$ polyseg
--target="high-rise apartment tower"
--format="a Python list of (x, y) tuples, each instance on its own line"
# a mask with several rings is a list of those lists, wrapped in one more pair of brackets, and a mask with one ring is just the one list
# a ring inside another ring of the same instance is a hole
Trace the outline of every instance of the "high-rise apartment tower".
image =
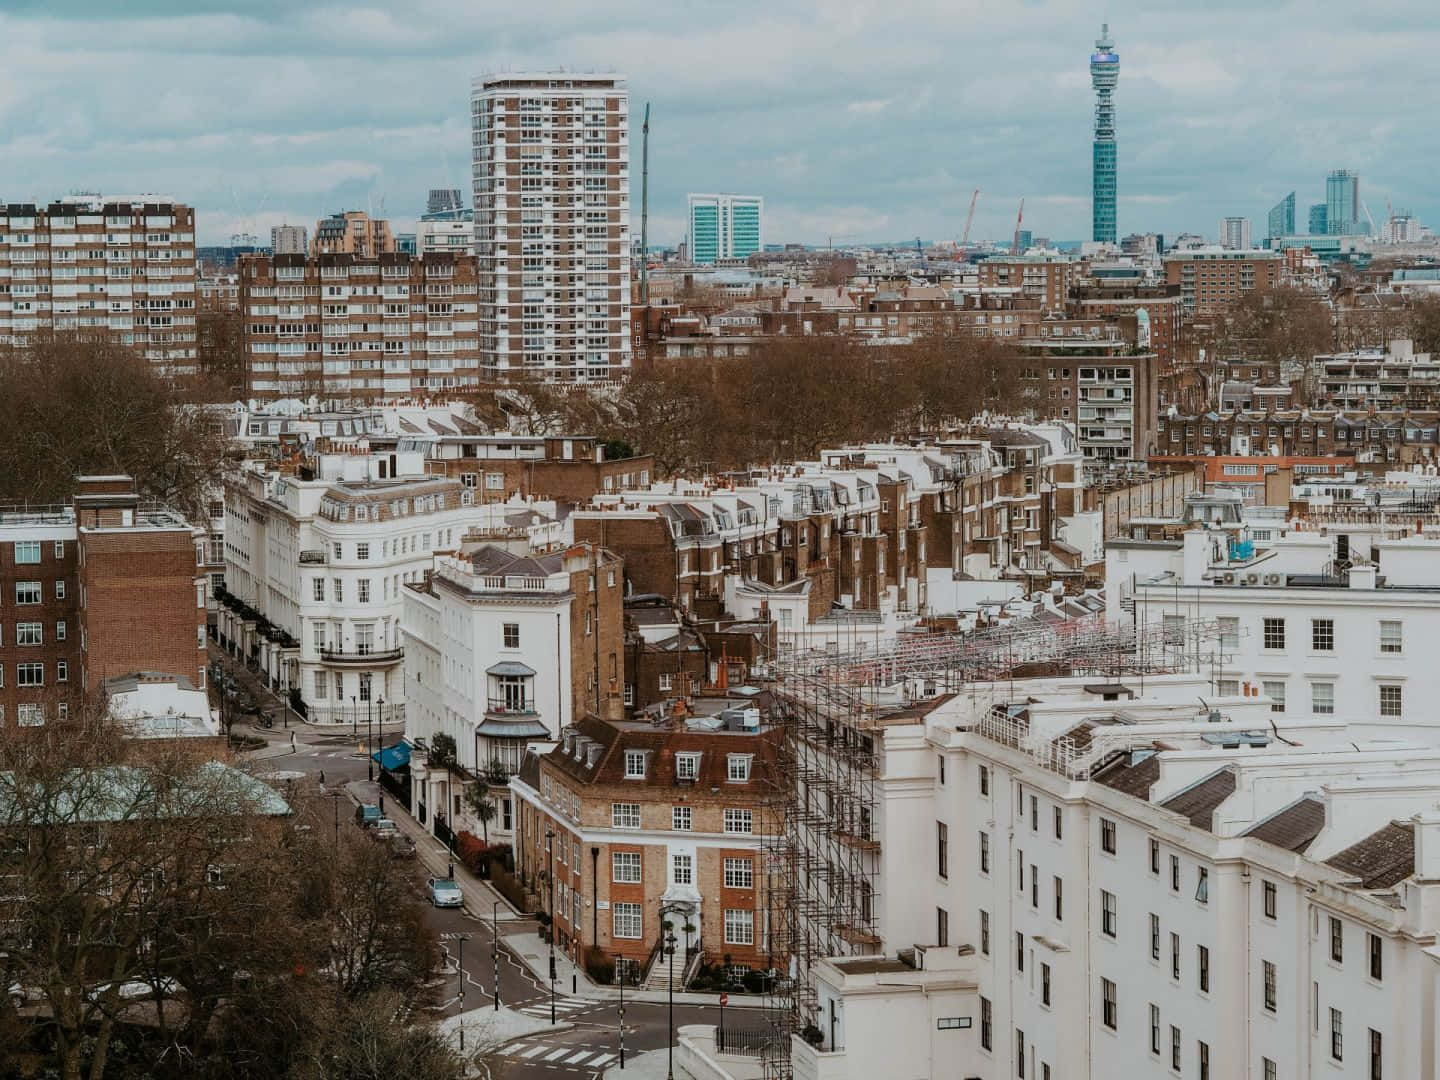
[(688, 195), (690, 256), (694, 263), (714, 264), (717, 260), (744, 259), (761, 250), (763, 243), (763, 197), (728, 194), (692, 194)]
[(1332, 235), (1348, 235), (1360, 232), (1359, 215), (1360, 202), (1358, 192), (1359, 174), (1342, 169), (1333, 171), (1326, 178), (1326, 218), (1327, 232)]
[(1117, 237), (1116, 214), (1117, 182), (1115, 120), (1113, 96), (1118, 80), (1120, 62), (1108, 33), (1108, 24), (1102, 24), (1102, 30), (1090, 59), (1091, 80), (1096, 96), (1094, 126), (1092, 188), (1093, 210), (1093, 241), (1115, 244)]
[(630, 367), (630, 249), (627, 82), (613, 73), (501, 73), (474, 79), (471, 92), (475, 244), (479, 277), (479, 327), (482, 361), (488, 375), (504, 378), (522, 370), (561, 382), (604, 382), (624, 375)]
[(1267, 238), (1272, 238), (1295, 235), (1295, 222), (1296, 194), (1292, 191), (1271, 209), (1268, 217)]

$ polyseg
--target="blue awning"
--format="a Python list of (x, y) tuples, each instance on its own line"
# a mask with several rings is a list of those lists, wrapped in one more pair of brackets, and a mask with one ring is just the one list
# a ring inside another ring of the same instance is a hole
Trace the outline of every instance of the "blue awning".
[(383, 748), (372, 755), (373, 760), (377, 761), (383, 769), (390, 771), (408, 767), (411, 757), (411, 745), (402, 741), (392, 746)]

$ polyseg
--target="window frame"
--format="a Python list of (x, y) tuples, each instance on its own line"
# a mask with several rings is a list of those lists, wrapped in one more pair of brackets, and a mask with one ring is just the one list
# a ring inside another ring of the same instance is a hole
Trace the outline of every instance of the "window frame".
[[(643, 884), (643, 856), (641, 852), (619, 851), (612, 851), (612, 873), (611, 882), (618, 884)], [(633, 869), (634, 877), (621, 875), (622, 864), (627, 875)]]

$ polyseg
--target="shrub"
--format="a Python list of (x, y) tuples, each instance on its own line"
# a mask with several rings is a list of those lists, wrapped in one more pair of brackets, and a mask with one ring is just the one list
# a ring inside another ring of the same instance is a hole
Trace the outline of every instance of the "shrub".
[(529, 906), (525, 889), (510, 871), (499, 865), (492, 863), (490, 877), (491, 883), (517, 911), (523, 912), (527, 910)]
[(591, 947), (586, 950), (584, 961), (586, 972), (594, 982), (605, 985), (613, 984), (615, 976), (615, 964), (603, 951), (595, 947)]

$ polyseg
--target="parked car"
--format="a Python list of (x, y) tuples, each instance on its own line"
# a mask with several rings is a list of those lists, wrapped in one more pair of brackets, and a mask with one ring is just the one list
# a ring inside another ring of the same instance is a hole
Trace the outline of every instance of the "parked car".
[(371, 838), (378, 841), (400, 834), (399, 828), (396, 822), (391, 819), (381, 817), (376, 819), (369, 827)]
[(383, 816), (378, 806), (373, 804), (360, 804), (355, 811), (355, 822), (362, 827), (371, 827), (381, 820)]
[(427, 882), (427, 887), (432, 905), (436, 907), (463, 907), (463, 895), (457, 882), (451, 878), (440, 878), (430, 877)]
[(417, 854), (417, 848), (414, 840), (402, 833), (396, 832), (387, 840), (392, 858), (403, 859), (414, 859)]

